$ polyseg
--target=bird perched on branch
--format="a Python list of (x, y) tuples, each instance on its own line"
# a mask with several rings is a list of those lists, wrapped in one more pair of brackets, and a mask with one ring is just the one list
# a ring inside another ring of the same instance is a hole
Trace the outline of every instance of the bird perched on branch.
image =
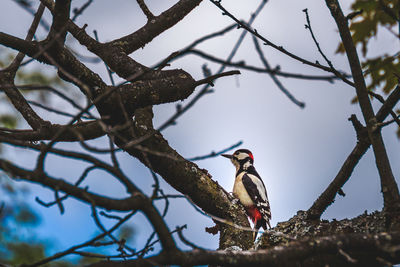
[[(271, 228), (270, 224), (271, 214), (270, 207), (265, 186), (261, 178), (253, 165), (254, 161), (253, 154), (247, 149), (240, 149), (231, 154), (222, 154), (223, 157), (229, 158), (236, 168), (235, 180), (233, 190), (233, 194), (245, 208), (247, 214), (254, 224), (254, 230), (258, 231), (261, 227), (267, 230), (267, 224), (269, 228)], [(254, 239), (257, 237), (257, 231), (253, 235)]]

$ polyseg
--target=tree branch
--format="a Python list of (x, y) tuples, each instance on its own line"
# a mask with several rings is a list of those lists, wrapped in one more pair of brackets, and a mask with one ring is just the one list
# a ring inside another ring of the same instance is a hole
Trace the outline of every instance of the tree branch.
[(54, 44), (61, 47), (64, 44), (67, 33), (67, 23), (69, 19), (70, 10), (71, 4), (71, 0), (56, 0), (55, 3), (54, 11), (53, 16), (53, 20), (47, 39), (50, 41), (54, 40)]
[[(126, 147), (125, 144), (133, 138), (130, 131), (125, 130), (118, 133), (115, 138), (115, 143), (131, 155), (139, 159), (145, 165), (160, 175), (167, 182), (178, 191), (190, 197), (190, 199), (207, 213), (218, 217), (227, 219), (243, 226), (249, 226), (246, 215), (242, 212), (242, 208), (232, 203), (232, 198), (222, 187), (217, 184), (205, 170), (201, 169), (195, 164), (186, 160), (168, 145), (166, 141), (158, 130), (147, 139), (143, 141), (140, 145), (150, 151), (154, 151), (158, 153), (148, 153), (145, 158), (143, 151), (133, 146)], [(250, 232), (240, 230), (233, 227), (227, 226), (229, 230), (225, 231), (225, 237), (222, 233), (220, 243), (229, 240), (223, 247), (228, 247), (234, 245), (247, 249), (252, 246), (252, 240)], [(153, 115), (150, 107), (144, 109), (140, 109), (135, 112), (135, 121), (134, 126), (135, 138), (146, 135), (153, 132), (152, 117)], [(168, 156), (157, 155), (161, 153)], [(218, 202), (218, 205), (213, 204)]]
[[(53, 140), (57, 134), (58, 135), (55, 141), (72, 142), (78, 141), (82, 139), (87, 140), (95, 139), (105, 135), (106, 133), (103, 128), (99, 121), (90, 121), (88, 122), (82, 122), (71, 125), (65, 125), (53, 124), (48, 127), (43, 127), (38, 130), (31, 130), (5, 131), (4, 129), (0, 132), (0, 136), (3, 136), (12, 139), (27, 141), (32, 141)], [(62, 133), (59, 132), (62, 130)]]
[(374, 114), (363, 75), (357, 52), (352, 39), (347, 20), (343, 13), (337, 0), (326, 0), (326, 3), (330, 11), (332, 16), (335, 20), (343, 43), (350, 66), (360, 107), (366, 122), (368, 133), (374, 152), (376, 164), (379, 172), (381, 183), (381, 190), (383, 194), (385, 209), (395, 211), (400, 209), (400, 198), (398, 186), (394, 178), (383, 140), (380, 132), (377, 126), (377, 119)]
[[(273, 43), (258, 33), (256, 29), (252, 29), (249, 24), (247, 25), (239, 20), (221, 5), (221, 1), (217, 0), (209, 0), (222, 11), (224, 12), (221, 14), (228, 16), (237, 23), (240, 27), (245, 29), (245, 30), (264, 42), (264, 45), (266, 45), (270, 46), (284, 54), (302, 63), (322, 70), (336, 74), (334, 73), (336, 72), (329, 67), (325, 66), (324, 66), (318, 63), (314, 63), (308, 60), (302, 58), (288, 51), (281, 46), (279, 46)], [(347, 79), (343, 74), (342, 76), (338, 77), (341, 79), (346, 83), (352, 86), (354, 86), (352, 82)]]
[[(350, 154), (347, 158), (334, 179), (308, 210), (307, 213), (307, 217), (310, 219), (319, 219), (322, 214), (328, 206), (332, 204), (338, 191), (343, 187), (350, 177), (355, 167), (358, 163), (361, 158), (365, 153), (368, 149), (371, 144), (369, 138), (358, 138), (358, 142)], [(400, 86), (397, 86), (393, 92), (389, 96), (384, 103), (377, 113), (376, 116), (378, 122), (383, 122), (390, 113), (395, 105), (396, 105), (400, 98)]]
[(143, 12), (146, 16), (148, 20), (150, 20), (154, 19), (154, 16), (149, 9), (145, 3), (144, 0), (137, 0), (137, 2)]
[(305, 103), (298, 100), (287, 90), (276, 76), (271, 70), (271, 68), (262, 50), (256, 37), (254, 36), (253, 35), (253, 40), (255, 47), (260, 59), (267, 70), (270, 71), (269, 75), (274, 82), (281, 91), (295, 104), (301, 108), (305, 108)]
[(88, 192), (88, 191), (82, 188), (79, 188), (61, 179), (57, 179), (42, 173), (26, 170), (15, 165), (4, 159), (0, 159), (0, 168), (12, 178), (24, 180), (28, 181), (32, 183), (36, 183), (53, 190), (59, 190), (64, 192), (73, 197), (89, 204), (93, 203), (97, 206), (110, 210), (127, 211), (137, 209), (141, 209), (143, 204), (143, 197), (141, 193), (138, 193), (127, 198), (121, 199), (115, 199)]
[[(158, 130), (162, 131), (169, 126), (175, 123), (176, 119), (179, 117), (189, 109), (204, 95), (209, 92), (209, 84), (207, 84), (193, 97), (191, 101), (190, 101), (184, 106), (177, 110), (175, 114), (174, 114), (166, 121), (160, 126)], [(242, 31), (242, 32), (232, 49), (226, 60), (227, 62), (231, 61), (237, 52), (244, 39), (247, 34), (247, 31)], [(256, 10), (249, 20), (247, 24), (251, 25), (264, 7), (267, 2), (268, 1), (262, 0)], [(225, 69), (227, 65), (222, 64), (216, 73), (218, 74), (222, 73)]]
[(147, 43), (151, 42), (154, 38), (166, 30), (170, 28), (180, 21), (196, 7), (200, 4), (202, 0), (181, 0), (170, 8), (159, 15), (148, 21), (146, 25), (140, 29), (133, 33), (108, 43), (111, 46), (117, 46), (121, 47), (124, 52), (128, 55), (140, 48), (144, 47)]
[(212, 151), (210, 154), (202, 156), (199, 156), (187, 159), (187, 160), (192, 161), (202, 160), (218, 156), (231, 150), (242, 145), (243, 141), (240, 141), (235, 144), (234, 144), (229, 147), (217, 152)]
[(234, 75), (241, 74), (240, 71), (236, 70), (232, 70), (234, 71), (229, 71), (220, 73), (213, 75), (211, 75), (201, 80), (199, 80), (195, 82), (195, 86), (198, 86), (204, 84), (209, 84), (213, 86), (213, 81), (218, 78), (223, 77)]
[(50, 121), (44, 121), (32, 108), (21, 93), (20, 93), (18, 89), (14, 84), (13, 78), (13, 74), (5, 70), (0, 71), (0, 89), (5, 92), (5, 93), (15, 108), (23, 117), (30, 126), (35, 130), (40, 130), (41, 127), (46, 127), (50, 125)]
[(348, 257), (342, 256), (337, 257), (341, 250), (357, 261), (358, 266), (381, 266), (381, 262), (376, 258), (381, 258), (388, 262), (395, 264), (400, 262), (400, 255), (398, 245), (400, 242), (400, 232), (390, 232), (392, 233), (368, 234), (355, 233), (344, 235), (336, 235), (318, 238), (314, 240), (297, 241), (292, 242), (285, 246), (277, 246), (266, 250), (248, 251), (214, 251), (200, 250), (196, 249), (188, 252), (179, 252), (172, 254), (160, 254), (149, 258), (123, 261), (103, 261), (89, 265), (92, 267), (105, 267), (114, 266), (118, 267), (129, 266), (177, 265), (184, 266), (202, 265), (241, 266), (294, 266), (298, 265), (305, 266), (319, 266), (323, 265), (338, 266), (354, 266), (353, 262), (349, 262)]

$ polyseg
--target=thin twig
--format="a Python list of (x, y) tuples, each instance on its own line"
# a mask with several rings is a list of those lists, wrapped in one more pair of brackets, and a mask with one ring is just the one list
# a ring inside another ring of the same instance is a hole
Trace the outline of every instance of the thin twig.
[[(177, 118), (178, 118), (188, 110), (203, 96), (208, 93), (209, 88), (210, 84), (206, 84), (192, 99), (191, 101), (190, 101), (179, 109), (177, 109), (176, 113), (173, 115), (158, 128), (159, 132), (163, 130), (169, 126), (175, 124)], [(245, 37), (248, 31), (243, 31), (235, 44), (226, 60), (227, 62), (231, 61), (237, 52)], [(252, 24), (267, 2), (267, 1), (263, 0), (252, 15), (247, 24), (250, 25)], [(224, 63), (215, 74), (220, 74), (225, 70), (226, 66)]]
[(88, 8), (93, 1), (94, 0), (88, 0), (87, 2), (83, 4), (80, 8), (77, 8), (73, 9), (74, 16), (71, 19), (73, 22), (76, 21), (76, 20), (85, 10), (86, 9)]
[(187, 229), (187, 225), (186, 224), (180, 227), (176, 227), (177, 232), (180, 239), (184, 244), (192, 248), (193, 249), (206, 250), (206, 249), (196, 245), (188, 240), (183, 236), (183, 229)]
[(132, 217), (136, 212), (136, 210), (130, 213), (117, 223), (111, 228), (107, 231), (102, 233), (91, 239), (85, 242), (78, 245), (73, 246), (65, 251), (59, 252), (51, 256), (34, 263), (25, 266), (30, 267), (34, 267), (38, 266), (43, 265), (52, 261), (60, 258), (75, 252), (78, 249), (89, 246), (99, 240), (103, 238), (110, 233), (114, 232), (117, 229), (124, 223)]
[(238, 62), (227, 61), (209, 54), (203, 51), (195, 49), (191, 49), (186, 53), (192, 54), (213, 62), (223, 65), (236, 68), (250, 71), (258, 73), (270, 73), (281, 77), (298, 79), (311, 80), (320, 80), (327, 81), (331, 83), (335, 80), (340, 79), (335, 75), (313, 75), (294, 73), (281, 71), (279, 66), (275, 67), (270, 70), (263, 68), (246, 64), (245, 61), (236, 61)]
[(195, 161), (207, 159), (211, 158), (216, 157), (233, 149), (242, 145), (243, 141), (240, 141), (235, 144), (229, 147), (217, 152), (212, 151), (212, 152), (206, 155), (200, 156), (195, 157), (187, 159), (187, 160), (191, 161)]
[[(300, 57), (288, 51), (281, 46), (279, 46), (273, 43), (258, 33), (256, 29), (252, 29), (250, 26), (242, 22), (222, 6), (221, 2), (217, 0), (210, 0), (213, 4), (223, 11), (222, 15), (226, 15), (236, 22), (240, 27), (244, 29), (264, 42), (264, 45), (266, 45), (270, 46), (288, 56), (304, 64), (329, 72), (336, 74), (334, 70), (329, 67), (316, 63), (314, 63), (310, 61)], [(346, 78), (347, 75), (341, 75), (339, 78), (349, 85), (354, 86), (354, 83)]]
[(212, 86), (213, 86), (213, 81), (218, 78), (228, 76), (239, 74), (241, 74), (240, 71), (236, 70), (232, 70), (234, 71), (230, 71), (214, 74), (216, 75), (211, 75), (203, 79), (199, 80), (195, 82), (195, 86), (198, 86), (204, 84), (208, 84)]
[[(324, 59), (331, 69), (336, 71), (332, 63), (327, 57), (322, 50), (316, 38), (312, 29), (310, 20), (308, 12), (308, 10), (307, 8), (302, 10), (304, 12), (306, 16), (306, 20), (307, 24), (305, 26), (306, 29), (308, 29), (315, 44), (320, 54)], [(341, 73), (337, 72), (339, 73), (335, 73), (336, 75)]]
[(152, 20), (154, 17), (154, 16), (149, 9), (145, 3), (144, 0), (137, 0), (137, 2), (143, 12), (146, 16), (148, 20)]
[[(274, 82), (281, 91), (295, 104), (301, 108), (305, 108), (305, 103), (296, 99), (283, 85), (273, 72), (270, 72), (269, 75)], [(271, 68), (262, 50), (256, 37), (254, 35), (253, 37), (253, 41), (257, 52), (264, 66), (267, 70), (271, 70)]]

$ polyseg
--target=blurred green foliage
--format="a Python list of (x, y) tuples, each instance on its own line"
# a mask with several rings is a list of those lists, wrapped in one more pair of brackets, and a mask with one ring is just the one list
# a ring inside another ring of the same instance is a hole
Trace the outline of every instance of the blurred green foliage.
[[(397, 21), (400, 5), (399, 1), (379, 0), (355, 0), (351, 6), (352, 10), (355, 12), (361, 11), (361, 14), (355, 17), (351, 22), (350, 29), (352, 33), (353, 39), (356, 44), (361, 44), (363, 56), (367, 55), (368, 50), (367, 46), (372, 37), (376, 37), (380, 29), (385, 28), (393, 29), (393, 27), (397, 26), (398, 21)], [(337, 52), (345, 53), (345, 52), (342, 44), (339, 45)]]
[[(40, 223), (40, 217), (25, 200), (29, 192), (26, 188), (17, 184), (1, 172), (0, 174), (0, 264), (5, 264), (13, 266), (32, 263), (40, 260), (46, 257), (46, 251), (51, 245), (47, 240), (43, 240), (35, 234), (35, 229)], [(59, 85), (63, 84), (57, 75), (49, 75), (44, 72), (37, 69), (27, 68), (22, 68), (17, 72), (16, 83), (20, 85), (24, 84)], [(21, 117), (13, 109), (12, 105), (3, 93), (0, 97), (0, 127), (12, 129), (16, 128)], [(0, 47), (0, 68), (6, 67), (11, 63), (16, 54)], [(40, 90), (36, 91), (22, 90), (23, 94), (39, 99), (44, 102), (47, 101), (49, 95), (47, 91)], [(72, 266), (71, 262), (59, 261), (44, 266)], [(0, 154), (4, 152), (0, 143)]]
[[(352, 33), (353, 40), (356, 45), (361, 45), (361, 49), (363, 57), (362, 66), (368, 78), (368, 90), (374, 90), (381, 88), (387, 94), (393, 90), (397, 84), (397, 78), (394, 74), (400, 74), (400, 67), (399, 52), (394, 55), (383, 54), (372, 58), (368, 58), (368, 45), (372, 38), (376, 38), (380, 31), (386, 31), (391, 33), (394, 39), (399, 39), (399, 21), (400, 1), (378, 0), (355, 0), (351, 6), (352, 10), (356, 12), (360, 11), (361, 13), (350, 21), (350, 29)], [(343, 44), (340, 44), (336, 52), (341, 53), (345, 53)], [(394, 46), (400, 44), (398, 43), (393, 43)]]
[[(350, 20), (350, 28), (354, 42), (357, 46), (361, 44), (361, 49), (363, 58), (361, 63), (367, 79), (367, 89), (373, 91), (380, 89), (387, 95), (398, 85), (398, 80), (400, 76), (400, 52), (396, 51), (394, 55), (389, 55), (387, 51), (378, 56), (368, 57), (368, 45), (373, 38), (377, 39), (379, 32), (384, 31), (390, 33), (394, 38), (393, 47), (400, 47), (400, 1), (382, 0), (355, 0), (351, 6), (353, 12), (360, 12), (360, 14)], [(344, 53), (345, 51), (342, 42), (337, 49), (336, 53)], [(358, 98), (354, 97), (351, 103), (356, 103)], [(400, 139), (400, 126), (397, 131), (397, 135)], [(400, 114), (398, 110), (396, 114)], [(375, 53), (380, 51), (373, 51)]]
[(24, 263), (28, 263), (40, 259), (44, 257), (45, 244), (46, 243), (36, 238), (32, 230), (35, 227), (40, 223), (39, 217), (24, 201), (27, 191), (23, 189), (19, 190), (13, 182), (8, 177), (4, 175), (0, 177), (0, 193), (2, 196), (0, 215), (0, 259), (0, 263), (15, 265)]
[(135, 228), (130, 225), (122, 225), (120, 229), (119, 230), (118, 238), (126, 240), (128, 242), (133, 242), (135, 235)]
[[(24, 200), (27, 192), (23, 187), (17, 187), (7, 176), (0, 176), (0, 192), (2, 196), (0, 204), (0, 263), (15, 265), (26, 263), (31, 263), (46, 257), (46, 249), (50, 246), (48, 242), (37, 237), (34, 230), (40, 223), (40, 218)], [(368, 44), (373, 37), (377, 37), (379, 31), (386, 30), (394, 34), (392, 36), (398, 35), (398, 20), (400, 8), (400, 1), (378, 0), (355, 0), (351, 7), (354, 12), (362, 10), (360, 15), (351, 20), (350, 28), (355, 44), (360, 45), (363, 57), (362, 66), (368, 77), (368, 90), (375, 90), (380, 87), (387, 94), (394, 89), (397, 84), (397, 79), (393, 73), (400, 74), (400, 65), (399, 54), (392, 55), (384, 54), (368, 59)], [(42, 70), (29, 68), (22, 68), (17, 72), (16, 83), (21, 84), (62, 85), (62, 81), (55, 75), (50, 75)], [(20, 116), (9, 111), (0, 110), (0, 126), (13, 129), (17, 127)], [(0, 68), (4, 68), (11, 62), (15, 55), (0, 48)], [(133, 227), (125, 226), (119, 230), (119, 237), (129, 241), (134, 237), (135, 233)], [(25, 89), (23, 94), (36, 94), (43, 101), (47, 101), (49, 95), (44, 91), (33, 92)], [(71, 266), (71, 263), (64, 261), (57, 261), (48, 266)], [(0, 105), (9, 104), (8, 100), (3, 93), (0, 97)], [(79, 264), (90, 263), (99, 259), (83, 258)], [(337, 53), (344, 53), (344, 48), (341, 43), (337, 48)], [(20, 2), (29, 6), (30, 1), (18, 0)]]
[(7, 128), (14, 129), (17, 125), (17, 117), (11, 114), (0, 114), (0, 125), (5, 127)]

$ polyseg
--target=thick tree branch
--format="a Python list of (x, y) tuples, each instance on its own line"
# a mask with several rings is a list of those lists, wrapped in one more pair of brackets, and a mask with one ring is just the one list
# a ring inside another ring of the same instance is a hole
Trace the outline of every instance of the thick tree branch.
[[(350, 177), (355, 167), (358, 163), (361, 158), (365, 153), (368, 149), (371, 144), (369, 138), (358, 138), (358, 142), (350, 154), (347, 158), (334, 179), (308, 210), (307, 215), (309, 219), (319, 219), (322, 214), (328, 206), (332, 204), (335, 198), (337, 193), (344, 185)], [(376, 118), (378, 122), (383, 122), (390, 113), (399, 100), (400, 98), (400, 86), (397, 86), (393, 92), (389, 96), (384, 103), (377, 113)]]
[(277, 246), (266, 250), (248, 251), (214, 251), (200, 250), (196, 249), (188, 252), (180, 252), (168, 254), (160, 254), (149, 258), (124, 261), (104, 261), (89, 265), (92, 267), (105, 267), (114, 266), (118, 267), (129, 266), (177, 265), (182, 266), (205, 265), (238, 266), (315, 266), (354, 266), (354, 262), (349, 261), (349, 258), (342, 254), (346, 254), (358, 264), (355, 266), (381, 266), (382, 262), (379, 259), (395, 264), (400, 262), (400, 255), (398, 245), (400, 242), (400, 232), (390, 232), (392, 233), (368, 234), (355, 233), (346, 235), (337, 235), (318, 238), (314, 240), (309, 240), (292, 242), (285, 246)]
[(157, 233), (166, 252), (175, 252), (177, 249), (168, 229), (163, 219), (153, 205), (150, 199), (137, 189), (130, 197), (122, 199), (115, 199), (103, 196), (87, 191), (87, 189), (80, 188), (61, 179), (57, 179), (47, 175), (45, 173), (38, 171), (31, 171), (23, 169), (3, 159), (0, 159), (0, 168), (12, 178), (25, 180), (42, 185), (56, 191), (62, 191), (79, 200), (95, 206), (104, 208), (108, 210), (128, 211), (135, 210), (141, 210), (145, 214)]
[[(131, 131), (120, 131), (115, 139), (117, 145), (133, 156), (137, 158), (145, 165), (163, 177), (163, 179), (180, 192), (186, 195), (197, 205), (207, 213), (222, 218), (232, 221), (239, 225), (248, 226), (248, 222), (242, 208), (232, 203), (232, 197), (221, 187), (213, 180), (206, 170), (201, 169), (195, 164), (185, 159), (169, 146), (167, 142), (159, 132), (153, 129), (152, 120), (153, 115), (150, 107), (145, 109), (139, 109), (135, 114), (135, 121), (134, 126), (136, 137), (131, 136)], [(222, 226), (221, 238), (220, 243), (225, 244), (221, 247), (224, 248), (235, 245), (247, 249), (251, 247), (252, 243), (251, 233), (227, 226)], [(129, 140), (155, 132), (149, 138), (143, 141), (140, 145), (151, 151), (160, 152), (163, 154), (148, 153), (144, 156), (143, 151), (138, 149), (134, 146), (126, 146)]]
[(67, 33), (67, 23), (69, 19), (70, 10), (71, 6), (71, 0), (56, 0), (55, 5), (53, 16), (53, 22), (50, 28), (48, 39), (50, 41), (54, 40), (54, 44), (58, 45), (59, 46), (63, 46)]
[(170, 8), (159, 15), (148, 21), (145, 26), (135, 32), (131, 34), (108, 43), (112, 46), (116, 46), (121, 47), (126, 54), (130, 54), (140, 48), (144, 47), (147, 43), (151, 42), (154, 38), (162, 33), (176, 24), (181, 20), (188, 14), (197, 6), (201, 3), (202, 0), (181, 0)]
[(326, 3), (332, 15), (336, 22), (346, 53), (350, 66), (360, 107), (366, 122), (368, 133), (374, 152), (376, 164), (379, 172), (381, 183), (381, 190), (383, 194), (385, 210), (400, 210), (400, 198), (398, 186), (394, 178), (383, 140), (380, 132), (377, 128), (377, 119), (374, 114), (366, 86), (362, 70), (356, 49), (352, 39), (347, 20), (343, 13), (337, 0), (326, 0)]
[(12, 48), (25, 54), (41, 62), (48, 64), (53, 65), (59, 69), (60, 77), (77, 85), (85, 95), (95, 95), (100, 92), (94, 88), (105, 88), (105, 83), (101, 80), (100, 76), (93, 72), (73, 56), (71, 52), (64, 48), (51, 49), (51, 46), (48, 45), (49, 41), (45, 40), (41, 42), (31, 42), (0, 32), (0, 44)]
[[(190, 95), (192, 94), (195, 88), (196, 84), (193, 78), (187, 73), (181, 70), (180, 70), (178, 75), (172, 74), (173, 71), (167, 71), (172, 75), (164, 75), (160, 73), (160, 79), (156, 79), (139, 81), (128, 84), (122, 85), (119, 90), (123, 101), (129, 115), (132, 116), (134, 111), (138, 108), (160, 104), (173, 102), (186, 99)], [(117, 114), (118, 117), (121, 114)]]
[[(83, 140), (88, 140), (95, 139), (99, 137), (103, 136), (107, 133), (104, 130), (102, 125), (97, 121), (92, 121), (88, 122), (82, 122), (71, 125), (70, 126), (66, 125), (52, 124), (47, 127), (42, 127), (38, 130), (26, 130), (6, 131), (4, 130), (0, 131), (0, 136), (3, 136), (12, 139), (27, 141), (33, 141), (52, 140), (56, 135), (60, 135), (54, 140), (58, 141), (69, 142), (73, 142)], [(63, 132), (61, 134), (57, 134), (62, 130), (63, 128)]]

